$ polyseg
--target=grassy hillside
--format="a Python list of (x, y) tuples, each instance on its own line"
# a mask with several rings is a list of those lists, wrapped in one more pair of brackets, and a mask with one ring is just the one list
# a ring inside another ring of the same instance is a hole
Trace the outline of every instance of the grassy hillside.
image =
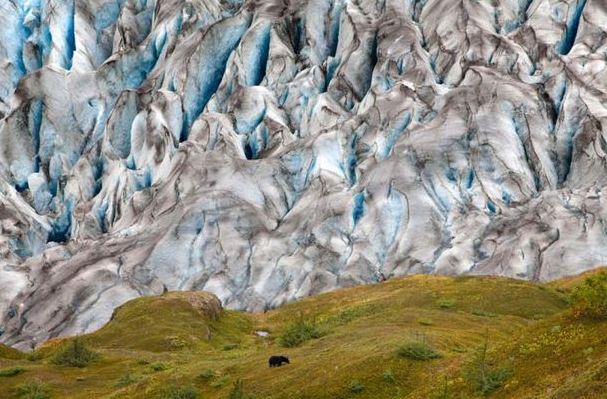
[[(566, 300), (568, 292), (584, 279), (571, 279), (545, 285), (499, 278), (414, 276), (373, 285), (346, 289), (306, 299), (266, 313), (251, 314), (220, 310), (213, 298), (205, 293), (172, 293), (157, 297), (136, 299), (117, 309), (112, 320), (103, 329), (79, 339), (79, 345), (96, 351), (90, 364), (81, 368), (57, 364), (57, 354), (73, 343), (73, 339), (51, 341), (32, 354), (22, 354), (0, 346), (0, 398), (7, 398), (223, 398), (235, 399), (298, 398), (481, 398), (607, 398), (607, 322), (573, 317)], [(279, 368), (268, 368), (269, 355), (288, 355), (292, 363)], [(268, 336), (259, 336), (258, 331), (269, 332)]]

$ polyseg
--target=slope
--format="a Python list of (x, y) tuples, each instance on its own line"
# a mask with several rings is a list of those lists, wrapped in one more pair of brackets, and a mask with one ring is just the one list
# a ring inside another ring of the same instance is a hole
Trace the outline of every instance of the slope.
[[(372, 285), (345, 289), (309, 298), (268, 312), (250, 314), (219, 309), (214, 297), (204, 293), (174, 293), (134, 300), (116, 310), (111, 321), (100, 330), (80, 338), (102, 356), (84, 369), (54, 365), (51, 360), (65, 340), (49, 341), (26, 359), (0, 351), (0, 370), (25, 369), (12, 377), (0, 377), (0, 397), (14, 397), (18, 385), (38, 380), (47, 385), (50, 398), (175, 398), (194, 388), (202, 398), (227, 398), (239, 379), (249, 398), (474, 398), (483, 396), (477, 388), (479, 367), (490, 374), (497, 370), (505, 371), (497, 387), (486, 394), (498, 398), (603, 398), (607, 389), (607, 323), (573, 318), (566, 301), (567, 293), (580, 279), (541, 284), (501, 278), (413, 276)], [(440, 358), (426, 360), (416, 360), (398, 355), (400, 348), (412, 342), (436, 350)], [(276, 354), (288, 355), (292, 363), (279, 368), (268, 368), (267, 357)], [(316, 338), (297, 343), (305, 325)], [(479, 363), (480, 349), (486, 344), (488, 348), (484, 363)]]

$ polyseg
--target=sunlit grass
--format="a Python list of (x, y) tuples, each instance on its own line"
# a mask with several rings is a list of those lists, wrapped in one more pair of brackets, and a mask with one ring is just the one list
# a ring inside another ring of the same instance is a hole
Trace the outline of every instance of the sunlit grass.
[[(485, 397), (507, 398), (518, 397), (600, 398), (599, 393), (604, 391), (607, 372), (607, 322), (575, 317), (567, 302), (570, 290), (581, 282), (543, 285), (501, 278), (414, 276), (370, 286), (350, 288), (310, 298), (264, 313), (248, 314), (226, 310), (220, 313), (192, 305), (193, 294), (178, 294), (136, 299), (117, 310), (112, 321), (98, 332), (80, 338), (98, 357), (79, 368), (55, 365), (52, 360), (75, 340), (49, 342), (32, 357), (0, 346), (0, 370), (22, 369), (27, 370), (0, 380), (0, 397), (16, 397), (18, 386), (36, 381), (51, 398), (164, 398), (171, 394), (213, 399), (227, 399), (231, 394), (260, 399), (283, 398), (383, 398)], [(268, 358), (273, 355), (287, 355), (292, 363), (276, 368), (268, 367)], [(478, 355), (489, 336), (483, 367), (479, 368)], [(268, 337), (256, 335), (258, 330), (269, 331)], [(560, 396), (549, 396), (550, 388)]]

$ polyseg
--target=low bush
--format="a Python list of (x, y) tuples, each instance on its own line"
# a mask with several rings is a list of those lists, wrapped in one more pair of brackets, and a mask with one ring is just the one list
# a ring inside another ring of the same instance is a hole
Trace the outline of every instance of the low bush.
[(216, 388), (221, 388), (225, 386), (229, 382), (230, 378), (230, 376), (228, 375), (223, 375), (225, 376), (218, 377), (215, 379), (213, 381), (210, 385), (211, 387)]
[(349, 390), (353, 393), (360, 393), (364, 390), (364, 386), (358, 381), (356, 380), (354, 380), (350, 382), (349, 386)]
[(396, 383), (396, 379), (392, 371), (388, 369), (383, 372), (383, 377), (384, 381), (391, 384), (395, 384)]
[(450, 350), (457, 353), (464, 353), (468, 352), (468, 349), (465, 347), (461, 345), (456, 343), (455, 346), (451, 347)]
[(483, 395), (487, 395), (499, 388), (503, 386), (508, 379), (512, 374), (511, 368), (507, 367), (492, 366), (488, 360), (488, 335), (486, 335), (484, 342), (473, 363), (469, 368), (467, 375), (468, 380), (476, 391)]
[(169, 369), (169, 365), (165, 363), (161, 362), (154, 362), (156, 363), (152, 363), (150, 366), (152, 370), (157, 372), (164, 371), (168, 369)]
[(76, 338), (61, 346), (59, 349), (51, 359), (51, 363), (58, 365), (82, 368), (99, 359), (100, 355), (86, 346), (80, 338)]
[(377, 304), (366, 304), (364, 305), (356, 306), (343, 309), (333, 314), (326, 317), (324, 321), (328, 324), (333, 325), (341, 325), (349, 323), (359, 318), (371, 315), (381, 310)]
[(444, 298), (437, 300), (437, 302), (436, 303), (439, 308), (444, 309), (452, 309), (456, 304), (456, 300), (448, 298)]
[(224, 344), (223, 349), (224, 351), (228, 351), (236, 349), (239, 347), (239, 344), (234, 343)]
[(182, 386), (172, 385), (167, 388), (164, 392), (161, 397), (163, 399), (199, 399), (199, 392), (195, 387), (190, 385), (186, 386)]
[(485, 374), (481, 378), (477, 379), (476, 389), (482, 394), (486, 395), (503, 386), (508, 379), (512, 374), (511, 369), (503, 367), (502, 368), (488, 369)]
[(227, 399), (255, 399), (254, 395), (247, 394), (244, 389), (244, 385), (242, 381), (238, 380), (234, 383), (233, 387), (228, 396)]
[(34, 381), (19, 385), (17, 388), (17, 399), (50, 399), (49, 389), (48, 385), (38, 381)]
[(411, 341), (406, 343), (399, 348), (397, 352), (398, 356), (404, 358), (421, 361), (425, 361), (440, 358), (441, 354), (435, 350), (432, 346), (424, 342), (415, 341)]
[(5, 369), (0, 370), (0, 377), (12, 377), (17, 375), (20, 374), (25, 371), (25, 369), (21, 367), (15, 367), (11, 368)]
[(180, 350), (185, 348), (188, 346), (188, 342), (182, 338), (177, 336), (168, 336), (164, 338), (164, 346), (169, 350)]
[(575, 315), (601, 319), (607, 319), (607, 272), (601, 272), (601, 273), (588, 277), (577, 287), (572, 291), (571, 300)]
[(133, 376), (131, 373), (126, 373), (120, 378), (114, 386), (114, 387), (119, 388), (123, 388), (133, 384), (134, 383), (138, 382), (140, 379), (140, 377)]
[(33, 362), (35, 362), (40, 360), (43, 358), (43, 354), (38, 351), (36, 351), (29, 353), (27, 356), (27, 360)]
[(217, 375), (215, 371), (211, 369), (205, 369), (200, 375), (199, 373), (199, 377), (201, 380), (208, 381), (214, 379)]
[(497, 314), (492, 312), (477, 309), (474, 310), (470, 313), (476, 316), (492, 318), (497, 317)]
[(437, 392), (430, 396), (431, 399), (450, 399), (453, 397), (452, 396), (449, 392), (449, 382), (447, 377), (445, 377), (442, 386)]
[(327, 334), (326, 328), (313, 319), (309, 319), (299, 318), (298, 320), (288, 325), (279, 338), (280, 345), (284, 347), (296, 347), (307, 341), (319, 338)]

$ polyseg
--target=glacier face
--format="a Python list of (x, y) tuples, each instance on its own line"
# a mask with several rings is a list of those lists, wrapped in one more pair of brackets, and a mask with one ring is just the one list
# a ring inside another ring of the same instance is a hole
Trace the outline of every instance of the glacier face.
[(106, 323), (115, 307), (136, 296), (158, 294), (168, 290), (206, 290), (217, 294), (227, 307), (258, 310), (334, 288), (373, 282), (408, 273), (489, 274), (544, 280), (581, 272), (607, 260), (606, 156), (607, 152), (607, 4), (598, 0), (246, 0), (2, 0), (0, 10), (0, 341), (26, 350), (51, 337), (90, 331)]

